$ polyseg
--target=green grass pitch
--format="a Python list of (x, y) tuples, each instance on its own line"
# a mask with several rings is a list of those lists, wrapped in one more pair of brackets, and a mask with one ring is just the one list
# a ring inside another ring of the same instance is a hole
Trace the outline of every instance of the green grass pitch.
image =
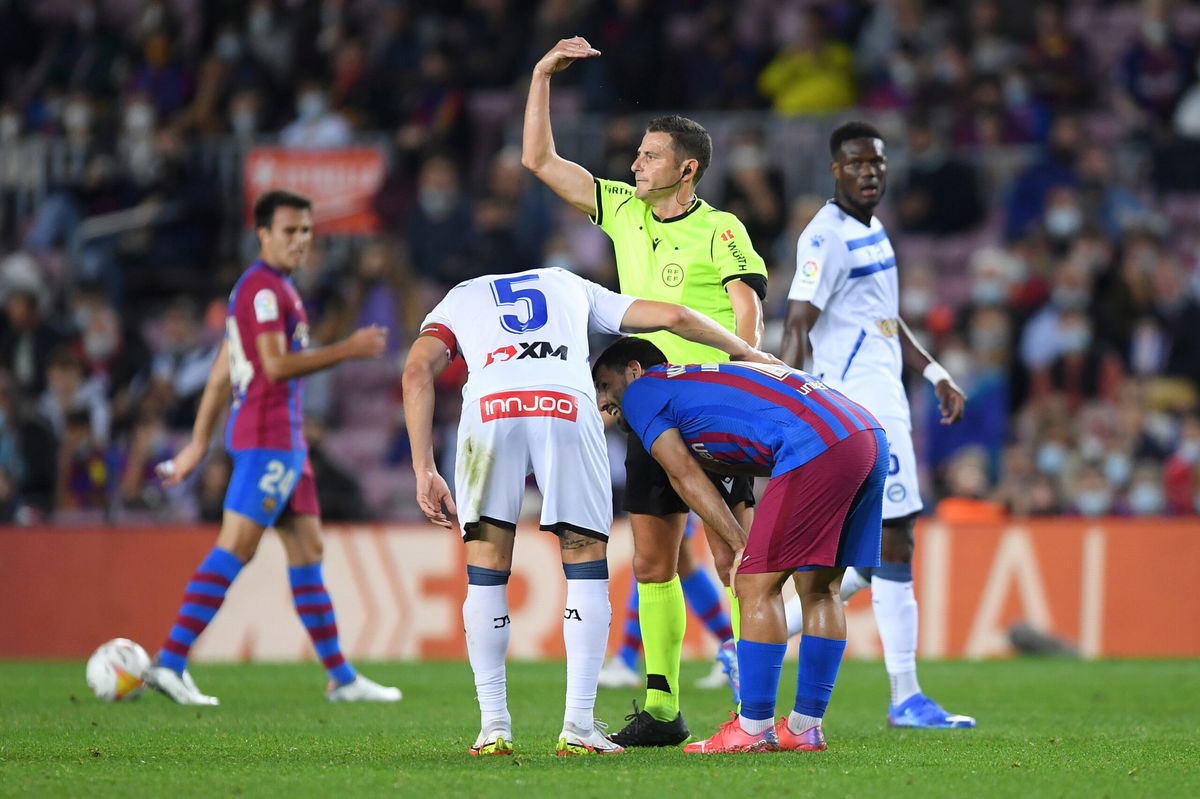
[[(826, 722), (829, 752), (688, 756), (677, 750), (638, 750), (622, 756), (565, 758), (553, 756), (565, 685), (562, 663), (517, 663), (510, 666), (509, 686), (517, 753), (514, 757), (470, 758), (465, 752), (479, 730), (470, 672), (465, 662), (368, 663), (363, 671), (377, 680), (402, 686), (406, 698), (395, 706), (332, 705), (323, 699), (324, 677), (317, 665), (198, 665), (194, 671), (202, 689), (223, 699), (220, 708), (183, 708), (153, 694), (131, 703), (103, 704), (90, 695), (80, 662), (0, 662), (0, 796), (315, 796), (341, 798), (381, 795), (408, 797), (564, 797), (751, 797), (1200, 796), (1200, 661), (1120, 661), (1016, 660), (978, 663), (924, 663), (920, 674), (925, 688), (951, 710), (977, 715), (981, 725), (974, 731), (900, 731), (885, 727), (886, 680), (881, 663), (846, 662)], [(727, 692), (690, 688), (709, 663), (684, 665), (684, 710), (694, 735), (705, 735), (728, 714)], [(638, 691), (601, 689), (598, 716), (618, 729)], [(779, 711), (790, 710), (796, 663), (785, 664)]]

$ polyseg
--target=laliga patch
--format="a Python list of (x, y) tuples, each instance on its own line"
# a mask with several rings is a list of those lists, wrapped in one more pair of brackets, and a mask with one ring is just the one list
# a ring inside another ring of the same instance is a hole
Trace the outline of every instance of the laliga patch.
[(256, 293), (253, 303), (256, 320), (264, 323), (279, 320), (279, 307), (277, 298), (275, 294), (272, 290), (265, 288)]
[(809, 260), (800, 266), (800, 274), (807, 279), (812, 279), (816, 277), (819, 272), (819, 266), (817, 262), (813, 260)]
[(906, 496), (906, 490), (903, 485), (896, 483), (888, 487), (886, 491), (887, 498), (893, 502), (900, 502), (904, 500)]

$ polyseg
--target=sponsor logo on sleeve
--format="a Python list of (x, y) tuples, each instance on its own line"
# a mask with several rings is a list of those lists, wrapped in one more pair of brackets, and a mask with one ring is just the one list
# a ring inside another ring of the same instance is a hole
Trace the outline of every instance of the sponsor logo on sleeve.
[(819, 264), (814, 260), (807, 260), (801, 265), (800, 270), (801, 276), (807, 279), (813, 279), (819, 274)]
[(275, 293), (271, 289), (263, 288), (255, 294), (253, 304), (256, 320), (262, 323), (277, 321), (280, 317), (278, 301)]

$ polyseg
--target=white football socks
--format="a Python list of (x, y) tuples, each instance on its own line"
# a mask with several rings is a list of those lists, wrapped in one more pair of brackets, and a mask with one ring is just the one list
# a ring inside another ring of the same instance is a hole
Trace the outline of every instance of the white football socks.
[(896, 706), (921, 690), (916, 675), (916, 653), (918, 633), (918, 607), (915, 599), (912, 581), (898, 582), (874, 576), (871, 582), (874, 613), (884, 653), (885, 665), (891, 681), (891, 705)]
[(765, 719), (749, 719), (743, 715), (739, 715), (738, 720), (742, 730), (751, 735), (758, 735), (774, 726), (775, 720), (772, 716)]
[(599, 673), (603, 664), (612, 614), (608, 591), (609, 579), (568, 579), (566, 603), (563, 622), (563, 634), (567, 658), (567, 680), (564, 725), (569, 724), (580, 730), (591, 731), (594, 721), (593, 713), (596, 698)]
[(480, 585), (468, 584), (466, 601), (463, 606), (463, 616), (469, 660), (473, 671), (481, 715), (482, 730), (502, 729), (511, 731), (511, 720), (507, 706), (505, 660), (511, 629), (505, 585)]
[(822, 722), (821, 718), (798, 713), (794, 710), (789, 713), (787, 725), (790, 732), (798, 735), (815, 726), (821, 726)]

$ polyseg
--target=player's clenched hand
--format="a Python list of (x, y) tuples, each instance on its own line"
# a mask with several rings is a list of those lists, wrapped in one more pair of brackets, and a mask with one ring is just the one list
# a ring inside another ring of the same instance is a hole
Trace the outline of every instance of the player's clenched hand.
[(195, 441), (191, 441), (180, 450), (173, 459), (159, 463), (156, 467), (156, 472), (162, 481), (163, 485), (169, 487), (177, 485), (181, 482), (192, 472), (205, 456), (206, 452), (204, 447)]
[(417, 502), (422, 511), (431, 522), (439, 526), (452, 530), (455, 526), (454, 520), (450, 518), (458, 513), (448, 486), (444, 479), (436, 471), (424, 471), (417, 474)]
[(754, 348), (749, 348), (749, 351), (740, 356), (731, 356), (731, 360), (736, 361), (750, 362), (786, 366), (784, 362), (774, 355)]
[(361, 358), (376, 358), (383, 354), (386, 347), (388, 332), (387, 328), (377, 325), (370, 326), (357, 329), (347, 340), (352, 353), (352, 357)]
[(941, 414), (941, 423), (947, 425), (956, 423), (962, 418), (966, 399), (963, 391), (951, 380), (940, 380), (935, 387), (935, 391), (939, 404), (939, 410)]
[(599, 56), (601, 52), (594, 48), (582, 37), (574, 37), (569, 39), (560, 40), (535, 66), (535, 70), (548, 75), (561, 71), (578, 59)]

